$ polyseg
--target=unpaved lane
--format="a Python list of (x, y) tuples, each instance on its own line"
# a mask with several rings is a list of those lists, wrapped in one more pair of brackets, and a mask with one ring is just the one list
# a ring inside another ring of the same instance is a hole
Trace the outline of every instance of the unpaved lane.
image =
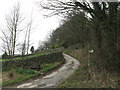
[(54, 72), (50, 74), (45, 76), (42, 78), (36, 80), (30, 81), (32, 82), (22, 84), (15, 87), (16, 88), (50, 88), (54, 87), (58, 85), (71, 75), (79, 66), (80, 65), (78, 61), (72, 57), (66, 54), (63, 54), (66, 61), (66, 62), (61, 68)]

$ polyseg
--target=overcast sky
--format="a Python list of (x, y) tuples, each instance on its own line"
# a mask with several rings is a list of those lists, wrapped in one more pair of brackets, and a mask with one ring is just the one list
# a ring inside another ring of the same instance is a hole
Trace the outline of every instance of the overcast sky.
[[(45, 39), (50, 32), (51, 31), (58, 27), (59, 25), (60, 18), (59, 18), (56, 16), (55, 16), (48, 18), (44, 18), (43, 14), (48, 12), (45, 12), (41, 11), (40, 6), (39, 8), (36, 4), (36, 2), (40, 0), (0, 0), (0, 27), (3, 28), (1, 27), (5, 25), (5, 19), (6, 15), (10, 13), (11, 11), (11, 10), (15, 4), (19, 1), (21, 5), (21, 15), (26, 18), (26, 20), (30, 18), (32, 10), (33, 12), (33, 28), (34, 28), (31, 34), (31, 41), (35, 47), (36, 49), (38, 46), (38, 42), (41, 41), (45, 40)], [(0, 42), (0, 46), (1, 48), (2, 43), (1, 39)], [(0, 48), (0, 54), (2, 53), (2, 49)], [(20, 36), (21, 41), (23, 40), (22, 36), (21, 38)], [(0, 35), (1, 37), (1, 33), (0, 31)]]

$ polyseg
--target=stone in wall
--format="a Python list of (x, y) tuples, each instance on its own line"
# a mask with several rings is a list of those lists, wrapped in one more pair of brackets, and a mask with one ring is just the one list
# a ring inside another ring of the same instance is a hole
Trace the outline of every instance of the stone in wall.
[(58, 61), (63, 60), (64, 60), (64, 58), (62, 54), (62, 52), (55, 52), (57, 53), (53, 53), (45, 55), (34, 57), (20, 60), (14, 60), (6, 61), (2, 62), (2, 69), (3, 71), (9, 68), (14, 68), (19, 67), (29, 69), (33, 68), (36, 69), (34, 68), (38, 69), (36, 68), (40, 69), (38, 68), (41, 64), (42, 63), (49, 63)]

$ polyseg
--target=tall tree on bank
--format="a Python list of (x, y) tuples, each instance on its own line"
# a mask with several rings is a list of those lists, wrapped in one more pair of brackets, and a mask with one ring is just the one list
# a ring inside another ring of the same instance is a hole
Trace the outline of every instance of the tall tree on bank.
[(27, 25), (24, 37), (24, 41), (22, 43), (20, 47), (20, 51), (22, 55), (22, 56), (26, 54), (28, 54), (30, 46), (30, 39), (32, 27), (33, 20), (32, 19), (32, 15), (30, 19), (30, 20)]
[(84, 48), (84, 46), (87, 41), (87, 28), (88, 20), (85, 16), (85, 13), (83, 12), (79, 12), (81, 13), (75, 14), (71, 13), (75, 16), (68, 16), (64, 22), (63, 20), (63, 24), (58, 28), (54, 31), (53, 32), (51, 36), (51, 42), (55, 44), (56, 42), (57, 44), (59, 39), (59, 44), (61, 44), (64, 48), (65, 46), (65, 48), (70, 46), (71, 45), (78, 44), (82, 46), (79, 46), (79, 48), (82, 47)]
[(27, 45), (26, 50), (28, 51), (26, 51), (28, 55), (28, 53), (30, 46), (30, 39), (32, 27), (33, 22), (32, 18), (32, 14), (31, 16), (29, 24), (28, 22), (28, 27), (27, 28), (28, 32), (26, 33), (28, 33), (27, 40)]
[[(106, 65), (104, 65), (108, 68), (110, 66), (116, 66), (118, 68), (120, 62), (119, 59), (118, 55), (120, 51), (118, 47), (119, 41), (119, 36), (120, 28), (117, 26), (119, 25), (118, 20), (119, 20), (118, 11), (120, 11), (120, 2), (117, 1), (119, 0), (114, 0), (117, 2), (105, 2), (101, 0), (101, 2), (90, 2), (86, 1), (82, 2), (78, 1), (69, 1), (55, 0), (51, 0), (44, 3), (43, 1), (38, 4), (45, 10), (49, 10), (54, 11), (47, 16), (58, 15), (66, 15), (72, 12), (76, 12), (76, 13), (80, 11), (84, 11), (88, 16), (89, 14), (89, 18), (91, 22), (91, 26), (88, 27), (92, 29), (90, 30), (95, 33), (94, 34), (95, 44), (96, 44), (101, 56), (103, 61)], [(88, 36), (90, 36), (89, 34)]]
[(6, 45), (6, 49), (9, 55), (14, 56), (17, 43), (17, 39), (18, 35), (19, 34), (21, 30), (20, 30), (19, 26), (21, 23), (23, 19), (21, 18), (20, 9), (20, 5), (18, 2), (13, 8), (12, 12), (6, 17), (6, 26), (7, 26), (5, 30), (3, 31), (2, 29), (3, 36), (5, 37), (1, 38), (5, 44)]

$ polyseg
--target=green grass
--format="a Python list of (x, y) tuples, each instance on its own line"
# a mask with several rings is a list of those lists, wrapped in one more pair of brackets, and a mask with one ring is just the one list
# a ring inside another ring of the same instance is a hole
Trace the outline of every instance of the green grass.
[(0, 62), (5, 61), (7, 60), (1, 59), (0, 58)]
[[(9, 80), (3, 81), (2, 85), (5, 86), (11, 84), (18, 83), (26, 80), (39, 75), (41, 73), (46, 73), (52, 70), (57, 67), (61, 64), (62, 64), (62, 61), (58, 62), (50, 63), (45, 63), (41, 64), (41, 68), (40, 71), (35, 72), (35, 71), (28, 69), (23, 69), (18, 67), (14, 68), (10, 68), (3, 72), (5, 73), (7, 78), (8, 78), (8, 79)], [(41, 53), (32, 55), (23, 57), (17, 57), (12, 59), (8, 59), (6, 60), (0, 59), (0, 61), (14, 60), (18, 60), (23, 59), (36, 57), (44, 55), (49, 54), (48, 52), (43, 52)], [(14, 75), (11, 79), (9, 78), (8, 77), (9, 72), (10, 73), (12, 73), (12, 71)]]
[(11, 84), (17, 83), (28, 79), (31, 78), (37, 74), (30, 75), (32, 74), (27, 75), (29, 74), (25, 74), (17, 78), (3, 82), (2, 85), (5, 86)]
[(42, 63), (40, 72), (43, 73), (47, 72), (52, 69), (59, 65), (60, 63), (61, 62), (57, 62), (53, 63), (49, 63), (43, 64)]
[(64, 53), (69, 54), (73, 51), (71, 50), (67, 50), (67, 49), (63, 51)]
[(25, 69), (19, 68), (21, 69), (17, 69), (16, 72), (16, 73), (21, 74), (35, 74), (35, 71), (31, 69)]
[(19, 60), (29, 58), (31, 58), (44, 55), (48, 54), (50, 53), (45, 52), (44, 53), (32, 55), (23, 57), (18, 57), (10, 59), (0, 59), (0, 62), (12, 60)]
[(100, 72), (98, 71), (96, 66), (95, 65), (91, 65), (90, 70), (91, 68), (91, 78), (90, 75), (88, 72), (88, 67), (87, 65), (88, 61), (87, 63), (88, 58), (86, 52), (83, 52), (85, 51), (78, 49), (80, 50), (76, 50), (70, 51), (72, 50), (68, 50), (64, 51), (66, 52), (72, 56), (79, 60), (81, 65), (79, 67), (71, 76), (59, 85), (58, 84), (57, 88), (106, 88), (111, 87), (111, 88), (115, 87), (113, 88), (119, 87), (116, 81), (120, 78), (116, 76), (116, 74), (107, 73), (107, 71), (102, 71)]
[[(4, 86), (12, 84), (21, 82), (31, 78), (37, 76), (41, 73), (46, 73), (50, 71), (59, 66), (62, 62), (62, 61), (58, 62), (50, 63), (45, 63), (41, 64), (41, 68), (40, 71), (38, 71), (36, 72), (30, 69), (23, 69), (18, 67), (14, 68), (12, 68), (12, 67), (8, 69), (5, 71), (4, 72), (6, 76), (8, 79), (8, 80), (4, 81), (3, 81), (2, 85)], [(13, 60), (17, 60), (29, 58), (32, 58), (44, 55), (49, 54), (49, 52), (43, 52), (41, 53), (32, 55), (23, 57), (17, 57), (12, 59), (8, 59), (6, 60), (0, 59), (1, 63), (3, 61)], [(11, 73), (13, 72), (14, 76), (10, 79), (11, 78), (8, 78), (8, 74)]]
[[(37, 72), (32, 71), (34, 70), (26, 69), (18, 68), (14, 69), (15, 73), (19, 75), (21, 75), (21, 76), (7, 81), (5, 81), (1, 84), (4, 86), (11, 84), (17, 83), (23, 81), (24, 81), (38, 75), (41, 73), (46, 73), (52, 70), (56, 67), (62, 63), (63, 62), (55, 62), (53, 63), (45, 63), (41, 65), (41, 70)], [(14, 70), (12, 69), (11, 69), (12, 72)], [(10, 69), (9, 71), (10, 73)]]
[[(4, 81), (3, 80), (2, 86), (5, 86), (11, 84), (17, 83), (28, 79), (34, 77), (32, 76), (38, 75), (38, 72), (34, 72), (34, 71), (30, 69), (26, 69), (15, 67), (17, 68), (12, 68), (8, 70), (3, 73), (4, 74), (6, 73), (7, 76), (5, 77), (8, 78), (9, 73), (13, 73), (13, 77), (11, 77), (11, 79)], [(3, 75), (3, 76), (4, 76), (5, 75)]]

